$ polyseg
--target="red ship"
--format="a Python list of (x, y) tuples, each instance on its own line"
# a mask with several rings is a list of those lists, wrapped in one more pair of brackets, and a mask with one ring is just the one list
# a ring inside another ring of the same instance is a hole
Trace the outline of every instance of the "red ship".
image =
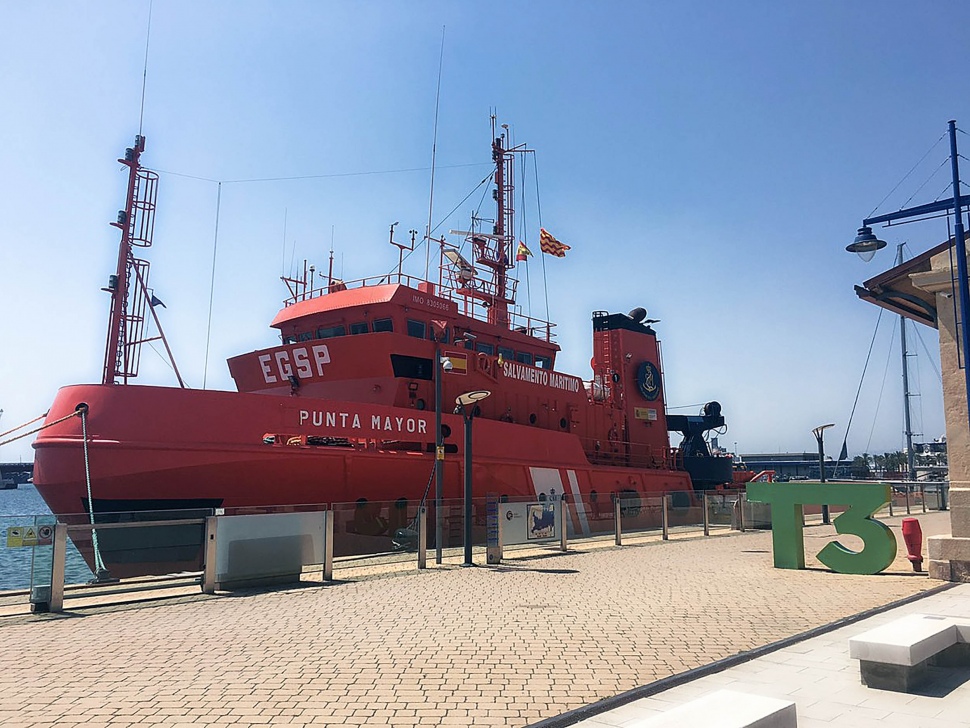
[[(151, 319), (164, 342), (148, 282), (149, 264), (134, 253), (151, 245), (158, 175), (139, 164), (146, 141), (140, 135), (121, 161), (129, 170), (127, 204), (114, 223), (121, 231), (117, 271), (109, 280), (111, 311), (102, 383), (60, 388), (35, 444), (34, 484), (56, 515), (82, 514), (94, 521), (159, 518), (159, 512), (212, 513), (214, 509), (328, 503), (417, 503), (426, 497), (438, 454), (442, 497), (460, 498), (464, 473), (463, 417), (454, 409), (457, 396), (470, 392), (491, 393), (473, 405), (473, 492), (516, 498), (568, 497), (575, 529), (588, 533), (593, 510), (613, 499), (672, 494), (675, 505), (693, 504), (696, 491), (732, 483), (731, 458), (711, 456), (704, 433), (725, 424), (716, 401), (696, 416), (666, 414), (659, 342), (643, 308), (624, 315), (594, 311), (592, 377), (588, 380), (558, 371), (554, 324), (516, 313), (515, 244), (513, 233), (513, 164), (522, 147), (508, 147), (504, 133), (493, 137), (495, 220), (475, 220), (459, 246), (429, 239), (441, 255), (437, 281), (419, 280), (401, 272), (403, 254), (411, 245), (390, 241), (401, 250), (396, 273), (346, 283), (329, 275), (315, 288), (313, 278), (285, 279), (291, 295), (271, 324), (280, 337), (276, 345), (229, 359), (228, 365), (238, 391), (205, 391), (185, 388), (132, 385)], [(162, 558), (130, 545), (117, 529), (101, 533), (104, 564), (115, 576), (162, 572), (198, 560), (197, 548)], [(670, 447), (668, 430), (684, 435), (680, 447)]]

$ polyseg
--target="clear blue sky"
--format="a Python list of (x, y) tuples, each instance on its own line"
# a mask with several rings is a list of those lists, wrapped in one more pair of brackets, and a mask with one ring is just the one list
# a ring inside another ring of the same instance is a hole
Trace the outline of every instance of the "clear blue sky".
[[(305, 257), (324, 269), (333, 229), (338, 272), (349, 279), (387, 272), (397, 255), (386, 243), (389, 223), (423, 230), (427, 217), (435, 91), (443, 25), (445, 32), (437, 154), (435, 225), (464, 228), (477, 197), (442, 221), (487, 172), (490, 110), (537, 152), (542, 224), (573, 248), (566, 259), (545, 261), (551, 318), (559, 324), (560, 369), (588, 378), (592, 310), (626, 311), (643, 305), (660, 324), (669, 407), (721, 400), (730, 428), (721, 443), (744, 452), (813, 450), (812, 426), (833, 421), (827, 452), (837, 455), (878, 312), (856, 298), (852, 286), (892, 266), (892, 247), (867, 264), (843, 251), (859, 224), (945, 130), (952, 117), (970, 131), (967, 34), (970, 6), (963, 2), (489, 2), (158, 2), (153, 8), (144, 130), (149, 168), (216, 180), (344, 174), (315, 180), (223, 184), (207, 386), (232, 389), (225, 358), (274, 343), (270, 322), (286, 293), (277, 276)], [(0, 37), (0, 398), (0, 432), (46, 411), (59, 385), (100, 380), (109, 300), (100, 290), (113, 270), (118, 232), (108, 225), (123, 204), (125, 175), (115, 160), (137, 133), (149, 2), (76, 2), (4, 3)], [(191, 386), (202, 386), (217, 189), (215, 183), (162, 174), (151, 275), (170, 343)], [(902, 442), (899, 356), (884, 324), (849, 439), (850, 452), (896, 450)], [(936, 331), (919, 329), (932, 358), (918, 341), (918, 429), (929, 439), (943, 434)], [(880, 209), (899, 207), (928, 179), (912, 203), (933, 201), (946, 187), (945, 148), (942, 144)], [(883, 231), (891, 245), (907, 240), (911, 256), (945, 239), (946, 224), (940, 219)], [(161, 358), (146, 348), (141, 382), (174, 383)], [(531, 262), (532, 314), (545, 317), (540, 265)], [(525, 234), (536, 251), (539, 221), (533, 196), (525, 209)], [(30, 459), (32, 450), (24, 441), (0, 448), (0, 460)]]

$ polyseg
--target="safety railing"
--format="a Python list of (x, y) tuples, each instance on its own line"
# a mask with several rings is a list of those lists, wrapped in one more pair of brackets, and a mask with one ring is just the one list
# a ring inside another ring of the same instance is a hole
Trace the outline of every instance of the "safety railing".
[[(143, 520), (145, 513), (97, 514), (98, 523), (83, 522), (87, 514), (48, 523), (44, 539), (33, 547), (31, 584), (29, 593), (32, 612), (63, 611), (65, 604), (109, 600), (128, 593), (194, 588), (208, 594), (240, 588), (301, 581), (332, 581), (336, 572), (341, 579), (393, 568), (426, 568), (429, 546), (434, 550), (435, 521), (441, 520), (443, 563), (457, 563), (462, 557), (465, 530), (463, 500), (447, 499), (437, 511), (433, 502), (406, 501), (337, 503), (273, 508), (213, 509), (206, 515), (179, 518), (174, 510), (155, 520)], [(483, 549), (490, 564), (494, 545), (509, 555), (523, 556), (530, 549), (567, 549), (570, 544), (613, 540), (615, 546), (651, 538), (668, 539), (750, 528), (759, 518), (741, 492), (685, 493), (624, 498), (623, 494), (581, 499), (473, 499), (472, 543), (481, 562)], [(71, 563), (73, 557), (90, 566), (90, 571), (78, 571)]]

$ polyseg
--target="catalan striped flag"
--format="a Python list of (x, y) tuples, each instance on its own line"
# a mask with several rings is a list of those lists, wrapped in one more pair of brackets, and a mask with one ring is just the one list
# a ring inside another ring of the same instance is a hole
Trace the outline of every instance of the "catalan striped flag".
[(524, 243), (525, 242), (519, 241), (516, 253), (516, 261), (526, 261), (528, 257), (533, 255), (532, 253)]
[(571, 249), (571, 247), (559, 241), (544, 229), (540, 229), (540, 247), (542, 252), (558, 257), (565, 257), (566, 251)]

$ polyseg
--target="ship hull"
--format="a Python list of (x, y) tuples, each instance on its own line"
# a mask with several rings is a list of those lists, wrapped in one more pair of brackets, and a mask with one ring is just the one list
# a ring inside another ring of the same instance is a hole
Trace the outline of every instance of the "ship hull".
[[(295, 397), (140, 386), (78, 385), (60, 389), (47, 418), (51, 423), (86, 405), (86, 418), (77, 416), (43, 430), (35, 441), (35, 485), (54, 513), (73, 523), (87, 521), (92, 510), (98, 522), (204, 516), (216, 508), (235, 509), (323, 504), (351, 509), (362, 504), (417, 504), (422, 498), (433, 499), (434, 414), (426, 411)], [(576, 436), (509, 423), (477, 418), (473, 425), (473, 496), (480, 499), (490, 494), (512, 498), (556, 498), (565, 493), (574, 503), (573, 527), (587, 532), (613, 494), (644, 495), (690, 492), (691, 484), (687, 472), (590, 464)], [(198, 569), (201, 565), (201, 527), (100, 529), (100, 553), (114, 576)], [(447, 453), (444, 465), (443, 498), (459, 499), (463, 492), (462, 417), (444, 413)], [(93, 566), (90, 544), (77, 543)], [(390, 543), (393, 527), (377, 535)]]

